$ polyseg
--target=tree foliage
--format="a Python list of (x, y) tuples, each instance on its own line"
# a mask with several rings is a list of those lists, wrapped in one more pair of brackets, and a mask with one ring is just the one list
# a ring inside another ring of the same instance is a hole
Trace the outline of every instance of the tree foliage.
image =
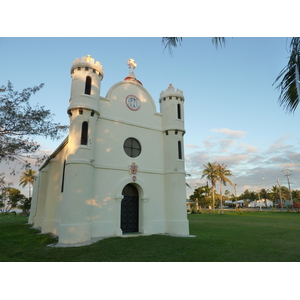
[(203, 170), (201, 178), (207, 177), (206, 178), (211, 182), (212, 188), (212, 193), (213, 207), (213, 211), (215, 207), (215, 190), (217, 179), (218, 181), (216, 170), (216, 163), (212, 163), (208, 162), (207, 165), (202, 165), (204, 166), (204, 170)]
[(278, 82), (277, 88), (280, 90), (279, 103), (288, 113), (293, 113), (296, 109), (299, 103), (300, 93), (300, 73), (299, 75), (300, 69), (300, 38), (296, 37), (291, 39), (290, 46), (290, 55), (288, 63), (282, 70), (276, 79), (274, 84)]
[(21, 194), (20, 190), (13, 188), (9, 187), (11, 188), (8, 188), (2, 189), (2, 193), (0, 196), (0, 211), (2, 214), (6, 214), (10, 212), (12, 208), (16, 207), (21, 203), (25, 201), (26, 197), (22, 194)]
[(207, 165), (203, 165), (204, 167), (201, 178), (205, 177), (211, 182), (212, 186), (213, 210), (215, 206), (215, 190), (216, 184), (219, 180), (220, 186), (220, 201), (221, 209), (223, 208), (222, 197), (222, 185), (226, 186), (227, 182), (231, 185), (234, 185), (233, 184), (228, 177), (233, 176), (230, 170), (228, 169), (226, 164), (220, 164), (216, 162), (212, 163), (208, 162)]
[(22, 172), (22, 174), (20, 178), (20, 184), (23, 188), (24, 187), (28, 185), (29, 185), (29, 199), (31, 196), (31, 188), (33, 185), (34, 181), (34, 177), (36, 173), (36, 171), (34, 171), (31, 169), (27, 169), (26, 171)]
[[(29, 157), (40, 149), (40, 144), (36, 141), (36, 137), (41, 136), (46, 138), (57, 139), (61, 137), (59, 132), (66, 130), (68, 126), (63, 126), (58, 123), (53, 123), (53, 114), (43, 106), (32, 106), (29, 101), (31, 96), (40, 90), (44, 84), (37, 86), (26, 88), (19, 92), (14, 90), (12, 83), (9, 80), (7, 86), (1, 86), (0, 91), (0, 162), (7, 161), (5, 162), (18, 160), (28, 168), (29, 167), (28, 160)], [(3, 173), (2, 175), (2, 182), (3, 180)]]
[(230, 185), (234, 185), (233, 184), (228, 177), (233, 175), (229, 169), (227, 169), (227, 165), (223, 163), (224, 164), (221, 164), (215, 163), (217, 178), (220, 184), (220, 200), (221, 210), (223, 209), (222, 194), (222, 188), (223, 184), (225, 187), (228, 182)]
[(212, 202), (211, 196), (210, 198), (212, 188), (210, 188), (206, 185), (202, 186), (201, 186), (194, 190), (194, 193), (190, 196), (190, 200), (191, 200), (198, 203), (201, 207), (207, 207), (212, 205), (211, 200)]

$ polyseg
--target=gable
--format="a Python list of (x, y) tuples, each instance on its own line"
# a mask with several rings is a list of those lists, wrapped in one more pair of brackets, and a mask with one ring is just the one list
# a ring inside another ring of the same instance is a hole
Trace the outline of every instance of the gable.
[[(101, 117), (106, 117), (113, 118), (116, 120), (133, 123), (139, 125), (154, 127), (158, 129), (161, 127), (161, 114), (157, 113), (155, 104), (153, 99), (146, 89), (142, 86), (140, 84), (129, 81), (123, 81), (118, 83), (117, 83), (110, 88), (105, 98), (101, 101), (100, 105)], [(130, 96), (134, 96), (139, 102), (139, 106), (130, 108), (129, 104), (125, 102)]]

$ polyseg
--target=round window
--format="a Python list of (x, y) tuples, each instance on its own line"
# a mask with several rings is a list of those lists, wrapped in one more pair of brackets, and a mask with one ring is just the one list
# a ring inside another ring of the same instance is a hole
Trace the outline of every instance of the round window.
[(129, 138), (125, 140), (123, 147), (126, 154), (131, 157), (136, 157), (140, 155), (141, 151), (141, 146), (139, 142), (134, 138)]

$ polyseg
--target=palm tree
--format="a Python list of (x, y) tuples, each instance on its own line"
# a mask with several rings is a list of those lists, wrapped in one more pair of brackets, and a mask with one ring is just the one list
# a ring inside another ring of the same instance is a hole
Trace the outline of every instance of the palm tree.
[(271, 198), (273, 201), (273, 205), (275, 208), (278, 201), (278, 199), (281, 199), (280, 190), (279, 192), (279, 188), (276, 184), (275, 186), (272, 186), (270, 194)]
[(205, 177), (211, 182), (212, 188), (213, 209), (214, 212), (215, 206), (215, 188), (217, 180), (216, 166), (217, 164), (216, 162), (212, 163), (208, 162), (208, 164), (207, 165), (203, 165), (205, 168), (202, 173), (202, 177), (201, 178)]
[(263, 189), (260, 190), (260, 194), (265, 203), (265, 207), (267, 208), (267, 200), (269, 196), (269, 192), (268, 189), (263, 188)]
[(20, 184), (23, 188), (24, 187), (28, 184), (29, 184), (29, 198), (31, 198), (31, 185), (33, 185), (34, 180), (34, 176), (36, 173), (36, 171), (34, 171), (31, 169), (27, 169), (26, 171), (22, 172), (22, 176), (20, 178)]
[[(290, 57), (287, 66), (283, 68), (273, 84), (278, 83), (277, 87), (280, 91), (280, 95), (278, 101), (280, 105), (284, 108), (287, 113), (293, 113), (297, 107), (299, 103), (300, 95), (300, 37), (292, 37), (290, 44)], [(171, 54), (171, 49), (176, 47), (181, 44), (183, 38), (175, 37), (164, 37), (162, 41), (166, 48), (168, 47)], [(226, 44), (226, 39), (223, 37), (213, 37), (212, 42), (217, 48)], [(282, 80), (279, 82), (280, 78)]]
[(217, 164), (216, 167), (217, 179), (220, 183), (220, 200), (221, 212), (223, 213), (222, 193), (222, 188), (223, 184), (225, 187), (228, 182), (230, 185), (234, 185), (233, 184), (228, 177), (229, 176), (233, 176), (233, 175), (230, 170), (227, 169), (227, 165), (223, 163), (224, 164)]

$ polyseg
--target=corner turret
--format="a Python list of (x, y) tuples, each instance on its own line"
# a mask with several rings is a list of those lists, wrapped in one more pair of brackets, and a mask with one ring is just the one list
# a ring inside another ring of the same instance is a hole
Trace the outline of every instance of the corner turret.
[(168, 88), (160, 93), (160, 100), (159, 98), (160, 106), (160, 111), (163, 115), (163, 124), (164, 130), (179, 130), (185, 132), (184, 125), (184, 99), (183, 92), (179, 89), (175, 89), (171, 83)]
[(97, 112), (99, 115), (99, 101), (97, 101), (100, 96), (100, 85), (103, 78), (103, 68), (99, 61), (95, 61), (89, 54), (87, 57), (78, 58), (73, 61), (71, 69), (71, 74), (72, 80), (71, 89), (70, 104), (68, 110), (69, 117), (72, 115), (72, 110), (81, 108), (85, 108)]

